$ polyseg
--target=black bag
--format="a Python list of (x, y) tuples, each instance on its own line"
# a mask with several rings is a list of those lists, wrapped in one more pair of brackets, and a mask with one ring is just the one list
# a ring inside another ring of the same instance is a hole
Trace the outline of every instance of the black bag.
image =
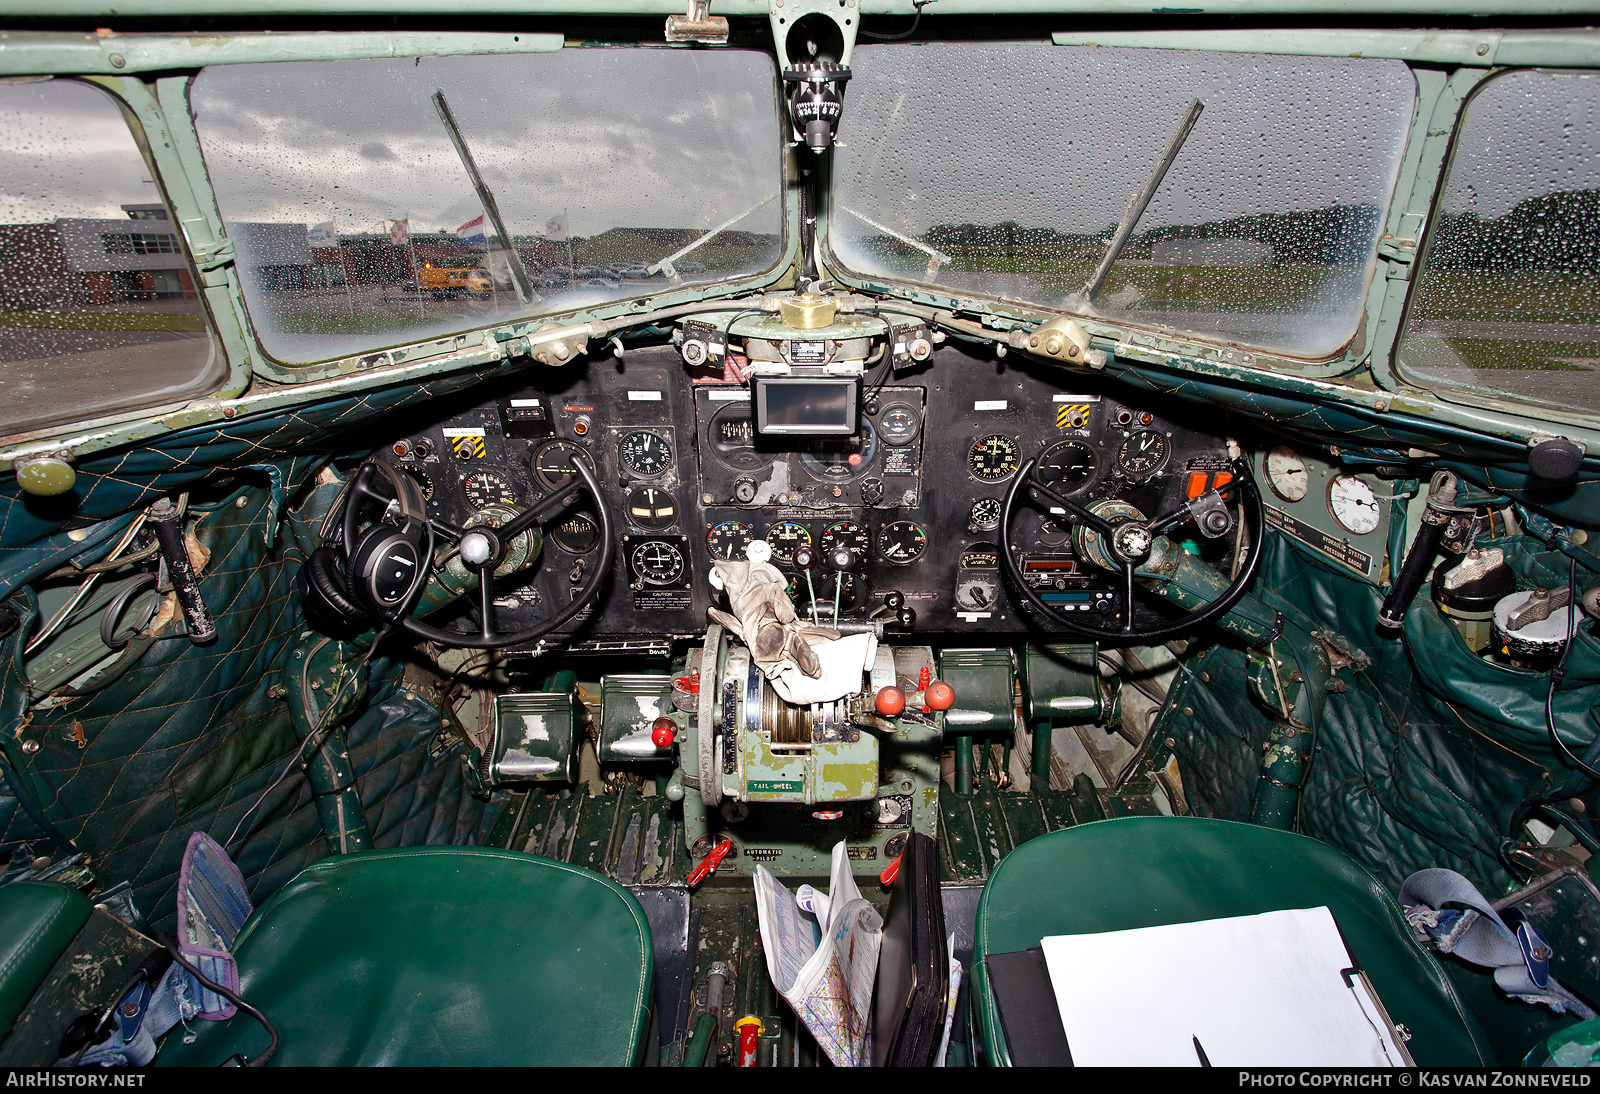
[(938, 849), (933, 838), (912, 831), (901, 857), (884, 926), (874, 993), (873, 1066), (931, 1066), (937, 1054), (945, 1027), (949, 986), (949, 959), (938, 875)]

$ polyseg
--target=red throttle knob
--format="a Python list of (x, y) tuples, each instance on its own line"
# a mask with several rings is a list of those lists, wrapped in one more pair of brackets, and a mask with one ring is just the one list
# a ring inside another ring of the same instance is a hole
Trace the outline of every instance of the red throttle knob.
[(655, 719), (652, 725), (651, 739), (658, 748), (668, 748), (674, 743), (677, 725), (672, 718), (663, 716)]
[(900, 688), (893, 686), (887, 686), (882, 688), (877, 692), (875, 700), (875, 708), (880, 715), (891, 718), (899, 715), (904, 711), (906, 704), (906, 698), (904, 693)]
[(930, 709), (942, 711), (950, 708), (955, 701), (955, 694), (952, 687), (942, 681), (935, 681), (927, 687), (925, 694), (925, 703)]

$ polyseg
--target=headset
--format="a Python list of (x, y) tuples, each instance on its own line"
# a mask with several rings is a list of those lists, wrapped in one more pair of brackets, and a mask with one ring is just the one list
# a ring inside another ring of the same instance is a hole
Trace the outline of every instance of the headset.
[(309, 622), (333, 637), (356, 634), (376, 624), (394, 624), (403, 618), (411, 609), (431, 570), (434, 540), (419, 482), (382, 461), (371, 457), (363, 462), (336, 497), (320, 529), (321, 545), (314, 550), (297, 575), (297, 585)]

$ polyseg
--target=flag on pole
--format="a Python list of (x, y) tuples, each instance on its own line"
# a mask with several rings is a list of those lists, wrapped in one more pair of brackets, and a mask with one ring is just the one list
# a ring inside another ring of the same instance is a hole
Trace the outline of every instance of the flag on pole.
[(389, 231), (391, 242), (397, 246), (405, 245), (409, 239), (409, 219), (394, 221)]
[(310, 226), (309, 233), (309, 245), (313, 248), (326, 248), (338, 245), (335, 225), (333, 220)]
[(566, 214), (548, 218), (546, 226), (546, 237), (554, 239), (566, 238), (567, 230), (567, 219)]
[(464, 248), (471, 249), (486, 249), (485, 218), (481, 215), (457, 228), (458, 243)]

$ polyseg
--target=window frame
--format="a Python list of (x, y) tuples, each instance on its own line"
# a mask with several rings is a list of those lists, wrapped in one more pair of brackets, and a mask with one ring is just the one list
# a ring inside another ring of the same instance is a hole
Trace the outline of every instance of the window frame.
[(1525, 73), (1575, 73), (1590, 72), (1600, 79), (1600, 56), (1590, 58), (1587, 63), (1508, 65), (1487, 71), (1461, 98), (1443, 157), (1427, 223), (1418, 242), (1408, 290), (1394, 325), (1394, 334), (1387, 361), (1389, 373), (1398, 383), (1421, 390), (1437, 398), (1461, 406), (1513, 412), (1532, 417), (1557, 412), (1565, 419), (1600, 428), (1600, 408), (1588, 409), (1548, 402), (1515, 393), (1482, 391), (1418, 375), (1406, 369), (1398, 355), (1420, 294), (1420, 280), (1437, 234), (1439, 218), (1433, 216), (1447, 192), (1461, 147), (1461, 139), (1473, 101), (1507, 76)]
[(174, 240), (173, 250), (160, 252), (181, 254), (196, 288), (197, 299), (211, 357), (187, 391), (131, 398), (111, 406), (79, 412), (68, 411), (48, 419), (14, 427), (0, 425), (0, 442), (11, 444), (60, 433), (63, 429), (80, 429), (151, 417), (162, 413), (164, 408), (180, 408), (201, 399), (239, 392), (248, 385), (248, 375), (241, 376), (225, 343), (224, 330), (194, 257), (180, 239), (183, 210), (155, 151), (166, 143), (159, 114), (151, 115), (148, 102), (141, 104), (138, 92), (120, 85), (124, 83), (90, 75), (39, 73), (23, 78), (84, 84), (105, 95), (120, 113), (134, 145), (157, 190), (157, 198), (168, 211), (170, 233), (152, 233), (137, 220), (128, 221), (136, 228), (126, 234), (132, 254), (133, 236), (165, 235)]

